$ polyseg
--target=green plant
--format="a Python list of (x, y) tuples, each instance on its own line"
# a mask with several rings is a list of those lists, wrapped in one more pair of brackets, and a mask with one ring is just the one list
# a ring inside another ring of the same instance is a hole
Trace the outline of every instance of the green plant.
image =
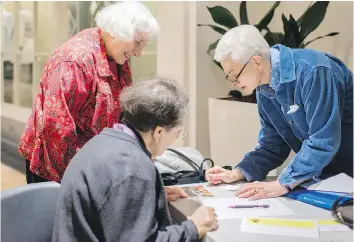
[[(207, 7), (207, 8), (216, 24), (220, 25), (218, 26), (209, 24), (198, 24), (198, 26), (207, 26), (211, 28), (222, 35), (226, 33), (229, 30), (239, 25), (235, 17), (229, 10), (224, 7), (220, 6), (216, 6), (214, 7)], [(259, 23), (253, 26), (257, 27), (261, 31), (265, 29), (268, 30), (268, 25), (271, 21), (274, 15), (275, 10), (279, 5), (281, 1), (277, 1), (259, 22)], [(249, 24), (248, 16), (247, 11), (246, 1), (242, 1), (240, 5), (239, 14), (240, 12), (240, 25)], [(220, 39), (218, 39), (211, 44), (210, 43), (208, 50), (207, 49), (208, 54), (215, 49)], [(221, 69), (222, 68), (220, 64), (214, 60), (214, 63), (218, 65)]]
[[(306, 42), (305, 40), (311, 32), (312, 32), (320, 25), (324, 18), (329, 2), (327, 1), (319, 1), (312, 4), (311, 2), (306, 10), (296, 21), (290, 13), (289, 20), (283, 13), (282, 16), (283, 28), (284, 32), (272, 32), (267, 25), (272, 21), (276, 8), (280, 5), (280, 1), (274, 2), (274, 4), (260, 21), (254, 25), (263, 35), (270, 46), (277, 44), (281, 44), (291, 48), (304, 48), (311, 43), (322, 38), (339, 34), (338, 32), (333, 32), (323, 36), (318, 37)], [(207, 26), (211, 28), (222, 35), (226, 33), (230, 29), (239, 26), (239, 24), (234, 15), (227, 9), (221, 6), (215, 6), (213, 7), (207, 7), (214, 21), (218, 25), (206, 24), (198, 24), (198, 26)], [(239, 11), (240, 25), (249, 24), (247, 9), (247, 1), (242, 1), (240, 5)], [(240, 101), (251, 102), (255, 102), (255, 93), (252, 94), (253, 98), (240, 98), (240, 93), (232, 92), (237, 94), (233, 97)], [(210, 44), (207, 52), (208, 54), (215, 49), (220, 39), (218, 39)], [(213, 60), (215, 64), (222, 68), (220, 64), (214, 60)]]
[(317, 40), (321, 39), (325, 37), (334, 36), (340, 34), (337, 32), (332, 32), (326, 35), (317, 37), (311, 40), (306, 42), (305, 40), (311, 32), (312, 33), (319, 26), (324, 19), (329, 2), (327, 1), (319, 1), (312, 4), (311, 2), (307, 9), (301, 17), (297, 21), (290, 13), (289, 20), (283, 13), (282, 16), (283, 27), (284, 33), (278, 32), (274, 33), (267, 29), (268, 31), (264, 37), (266, 39), (270, 46), (277, 44), (282, 44), (288, 47), (293, 48), (304, 48), (311, 43)]

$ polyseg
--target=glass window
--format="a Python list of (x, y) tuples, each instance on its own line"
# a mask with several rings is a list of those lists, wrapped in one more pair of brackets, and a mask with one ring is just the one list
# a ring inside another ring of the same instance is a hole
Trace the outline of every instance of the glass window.
[[(95, 27), (94, 17), (99, 9), (114, 2), (111, 1), (85, 1), (63, 2), (40, 2), (29, 1), (27, 2), (2, 2), (1, 6), (2, 46), (1, 50), (2, 62), (2, 101), (25, 107), (31, 107), (33, 102), (34, 97), (38, 91), (38, 84), (40, 80), (45, 63), (54, 50), (64, 41), (84, 29)], [(156, 40), (152, 40), (145, 48), (140, 58), (134, 57), (130, 60), (134, 82), (140, 78), (149, 76), (156, 75)], [(155, 17), (157, 14), (157, 6), (158, 2), (143, 2), (150, 10)], [(53, 31), (53, 25), (62, 30), (59, 36), (54, 36)]]
[(19, 105), (25, 107), (32, 107), (32, 92), (33, 76), (34, 54), (34, 18), (33, 14), (34, 10), (34, 2), (19, 2), (18, 9), (18, 51), (19, 76), (18, 74), (19, 81), (18, 90), (14, 90), (18, 96), (19, 101)]
[(1, 9), (1, 17), (2, 33), (1, 37), (2, 37), (1, 41), (2, 45), (1, 51), (2, 61), (1, 66), (2, 64), (2, 79), (3, 97), (4, 102), (13, 103), (13, 90), (14, 74), (13, 51), (13, 35), (15, 16), (15, 7), (16, 7), (14, 2), (2, 2)]

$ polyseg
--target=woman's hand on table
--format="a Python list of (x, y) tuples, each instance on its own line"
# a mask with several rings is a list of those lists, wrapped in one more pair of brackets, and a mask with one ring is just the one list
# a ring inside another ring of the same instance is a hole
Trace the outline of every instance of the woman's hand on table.
[(288, 193), (288, 191), (285, 187), (280, 184), (278, 180), (270, 182), (254, 182), (243, 185), (236, 193), (236, 195), (240, 198), (247, 198), (250, 200), (256, 200), (260, 199), (269, 198), (279, 197), (287, 193)]
[(229, 183), (236, 182), (236, 181), (244, 179), (244, 177), (241, 171), (237, 169), (232, 170), (228, 170), (223, 168), (219, 166), (215, 166), (215, 167), (208, 169), (205, 173), (205, 177), (208, 182), (212, 184)]

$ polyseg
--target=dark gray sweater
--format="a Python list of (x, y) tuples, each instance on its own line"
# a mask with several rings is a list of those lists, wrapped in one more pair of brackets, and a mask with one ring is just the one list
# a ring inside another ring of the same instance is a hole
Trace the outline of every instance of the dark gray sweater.
[(171, 225), (171, 220), (161, 178), (150, 157), (150, 153), (146, 150), (143, 144), (124, 133), (111, 129), (106, 128), (98, 135), (89, 141), (74, 157), (67, 168), (62, 181), (52, 241), (68, 242), (75, 241), (89, 242), (94, 241), (136, 242), (145, 241), (198, 241), (198, 235), (196, 225), (190, 220), (180, 225)]

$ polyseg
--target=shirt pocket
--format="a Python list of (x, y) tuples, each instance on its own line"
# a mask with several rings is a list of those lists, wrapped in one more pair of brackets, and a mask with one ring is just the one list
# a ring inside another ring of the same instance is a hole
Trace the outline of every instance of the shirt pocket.
[(287, 118), (288, 122), (295, 134), (301, 141), (308, 138), (308, 126), (306, 118), (306, 114), (303, 105), (300, 105), (294, 104), (292, 105), (288, 105), (286, 108), (287, 110), (285, 114)]

